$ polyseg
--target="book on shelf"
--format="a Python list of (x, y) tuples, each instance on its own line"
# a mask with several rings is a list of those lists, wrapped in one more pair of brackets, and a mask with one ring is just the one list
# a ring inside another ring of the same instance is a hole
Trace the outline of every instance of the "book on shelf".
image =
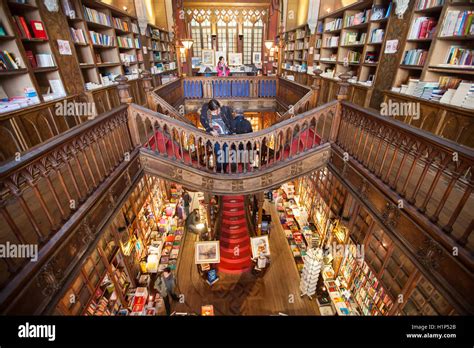
[(364, 32), (360, 33), (354, 32), (345, 32), (342, 37), (341, 45), (351, 45), (364, 44), (366, 39), (366, 33)]
[(43, 39), (48, 39), (44, 26), (44, 24), (40, 21), (35, 20), (31, 20), (30, 23), (30, 25), (33, 31), (34, 38)]
[(371, 13), (370, 18), (371, 21), (380, 20), (384, 18), (385, 18), (386, 10), (384, 6), (379, 4), (374, 4), (371, 9)]
[(85, 44), (87, 43), (86, 36), (83, 30), (81, 29), (76, 29), (72, 27), (70, 27), (71, 36), (72, 36), (74, 42), (77, 43)]
[(0, 20), (0, 36), (7, 36), (7, 32), (2, 22)]
[(371, 33), (370, 43), (381, 43), (383, 40), (384, 33), (384, 29), (380, 29), (380, 28), (378, 29), (373, 29)]
[(422, 10), (440, 6), (444, 5), (445, 0), (418, 0), (415, 6), (415, 10)]
[(366, 52), (365, 63), (377, 63), (378, 59), (378, 53), (376, 52)]
[(342, 18), (337, 18), (332, 21), (325, 24), (324, 26), (324, 30), (325, 32), (338, 30), (341, 29), (342, 23)]
[(354, 26), (366, 23), (370, 17), (371, 9), (367, 9), (365, 10), (349, 16), (344, 17), (344, 27), (347, 27)]
[(83, 6), (85, 19), (87, 21), (107, 26), (112, 27), (112, 24), (110, 16), (106, 15), (107, 14), (101, 12), (94, 9), (89, 8), (85, 6)]
[(413, 49), (411, 50), (407, 50), (404, 54), (403, 60), (402, 61), (402, 65), (416, 65), (421, 66), (425, 64), (428, 53), (428, 51), (427, 50), (419, 49)]
[(434, 33), (436, 30), (437, 21), (435, 18), (425, 17), (418, 17), (413, 23), (409, 32), (408, 39), (425, 39), (432, 38)]
[(4, 51), (0, 51), (0, 69), (1, 71), (10, 70), (14, 70), (19, 69), (16, 59), (13, 53), (12, 53), (5, 50)]
[(447, 10), (440, 33), (440, 37), (452, 36), (474, 35), (474, 12), (471, 10)]
[(71, 1), (72, 0), (61, 0), (61, 4), (65, 15), (70, 18), (73, 19), (76, 17), (76, 13), (75, 8)]
[(113, 17), (113, 21), (114, 27), (115, 29), (119, 29), (123, 31), (129, 32), (129, 27), (128, 22), (125, 21), (119, 18)]
[(118, 46), (121, 48), (134, 48), (133, 39), (131, 38), (118, 36), (117, 38)]
[(444, 64), (451, 66), (470, 67), (474, 66), (473, 58), (474, 50), (465, 47), (459, 46), (451, 46), (449, 49), (445, 59)]
[(139, 34), (139, 28), (137, 24), (132, 22), (132, 32), (136, 34)]
[(25, 50), (25, 54), (27, 58), (30, 63), (30, 65), (32, 68), (36, 68), (37, 67), (37, 63), (34, 55), (32, 51), (31, 50), (27, 50), (26, 52)]
[(17, 30), (21, 38), (25, 38), (30, 39), (32, 38), (31, 33), (24, 17), (14, 15), (16, 16), (13, 16), (14, 21), (17, 28)]
[(95, 32), (94, 31), (90, 31), (90, 35), (92, 40), (92, 43), (95, 45), (110, 46), (114, 46), (115, 44), (115, 38), (112, 36)]
[(36, 60), (38, 69), (39, 68), (44, 67), (54, 67), (55, 65), (53, 57), (51, 54), (41, 53), (35, 55)]

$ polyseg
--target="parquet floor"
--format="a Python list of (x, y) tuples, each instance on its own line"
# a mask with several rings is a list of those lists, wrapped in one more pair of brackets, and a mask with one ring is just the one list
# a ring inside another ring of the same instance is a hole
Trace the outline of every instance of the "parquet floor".
[[(212, 304), (216, 315), (275, 315), (281, 312), (290, 315), (319, 315), (319, 309), (314, 299), (300, 298), (299, 291), (299, 275), (294, 260), (280, 224), (273, 224), (270, 234), (271, 263), (265, 275), (259, 278), (249, 274), (234, 276), (220, 274), (220, 280), (211, 287), (200, 277), (194, 261), (194, 243), (197, 239), (197, 235), (188, 232), (181, 252), (177, 275), (177, 281), (178, 293), (184, 295), (184, 303), (172, 303), (172, 309), (177, 312), (200, 313), (201, 306)], [(278, 221), (275, 206), (266, 202), (265, 209), (272, 212), (272, 221)]]

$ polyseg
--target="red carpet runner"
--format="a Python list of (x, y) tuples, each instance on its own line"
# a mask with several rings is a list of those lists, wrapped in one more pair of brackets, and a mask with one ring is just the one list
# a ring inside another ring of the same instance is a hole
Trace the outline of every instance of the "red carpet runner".
[(223, 211), (220, 235), (220, 264), (218, 264), (218, 270), (224, 273), (239, 274), (250, 270), (252, 265), (251, 262), (251, 255), (250, 238), (245, 215), (244, 196), (223, 196)]

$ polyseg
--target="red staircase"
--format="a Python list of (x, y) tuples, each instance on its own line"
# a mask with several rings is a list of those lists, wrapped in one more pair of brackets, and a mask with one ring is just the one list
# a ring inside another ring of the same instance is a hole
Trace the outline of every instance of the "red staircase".
[(223, 273), (234, 274), (239, 274), (245, 272), (250, 271), (252, 266), (251, 261), (251, 250), (249, 233), (245, 213), (244, 196), (222, 196), (222, 218), (220, 236), (220, 262), (218, 265), (218, 270)]

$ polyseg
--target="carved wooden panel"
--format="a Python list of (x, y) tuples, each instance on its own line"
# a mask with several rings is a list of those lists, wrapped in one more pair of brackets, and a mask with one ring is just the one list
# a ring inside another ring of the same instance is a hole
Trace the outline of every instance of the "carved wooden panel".
[[(398, 52), (394, 54), (381, 54), (377, 69), (377, 72), (373, 86), (375, 87), (371, 98), (370, 107), (379, 110), (381, 102), (383, 101), (383, 91), (388, 90), (392, 87), (403, 51), (402, 49), (398, 49)], [(410, 24), (409, 16), (412, 11), (416, 1), (410, 1), (407, 10), (402, 18), (397, 17), (393, 11), (391, 12), (384, 37), (384, 43), (388, 40), (399, 40), (399, 47), (404, 47), (404, 41), (406, 39)], [(384, 50), (385, 43), (380, 49)]]
[[(206, 192), (211, 192), (214, 194), (242, 194), (262, 191), (283, 183), (295, 178), (316, 170), (326, 165), (329, 159), (330, 153), (330, 147), (328, 143), (319, 147), (307, 155), (298, 157), (275, 166), (267, 170), (262, 170), (245, 174), (233, 175), (218, 175), (192, 168), (175, 161), (155, 156), (149, 150), (141, 149), (141, 163), (146, 173), (150, 174), (182, 184), (182, 185)], [(269, 182), (268, 175), (271, 171), (272, 176)]]
[[(57, 12), (49, 12), (45, 7), (43, 1), (37, 1), (37, 4), (48, 35), (54, 57), (63, 81), (64, 86), (68, 95), (81, 94), (84, 90), (84, 82), (75, 50), (74, 42), (70, 40), (69, 25), (61, 10)], [(64, 40), (69, 41), (69, 44), (73, 53), (72, 55), (60, 55), (57, 40)]]
[[(336, 173), (345, 186), (350, 188), (352, 192), (358, 192), (358, 188), (368, 184), (365, 196), (361, 201), (367, 209), (377, 220), (398, 246), (408, 255), (410, 259), (420, 270), (455, 306), (460, 313), (472, 313), (473, 309), (469, 299), (474, 290), (474, 282), (472, 273), (458, 262), (452, 254), (452, 250), (447, 250), (436, 241), (437, 235), (429, 235), (434, 232), (427, 227), (423, 227), (418, 224), (406, 209), (400, 210), (396, 208), (397, 196), (393, 195), (388, 187), (384, 185), (358, 163), (352, 159), (348, 163), (343, 161), (342, 154), (337, 149), (333, 154), (329, 167), (332, 172)], [(431, 251), (426, 250), (426, 240), (431, 240)], [(435, 249), (436, 260), (431, 258)], [(355, 195), (360, 198), (360, 194)]]
[[(123, 162), (114, 172), (109, 179), (105, 180), (92, 196), (84, 204), (84, 209), (74, 220), (75, 222), (55, 241), (54, 248), (48, 248), (49, 252), (41, 257), (36, 263), (30, 263), (31, 267), (26, 268), (22, 275), (26, 282), (20, 289), (10, 289), (8, 300), (2, 301), (0, 309), (2, 313), (19, 315), (24, 314), (40, 314), (49, 312), (61, 296), (61, 291), (67, 289), (66, 285), (70, 275), (81, 263), (81, 259), (87, 252), (92, 242), (98, 239), (108, 220), (120, 206), (120, 202), (125, 198), (131, 188), (126, 178), (130, 177), (133, 184), (139, 180), (143, 173), (140, 169), (138, 157), (135, 153), (130, 162)], [(111, 205), (110, 196), (114, 199)]]

